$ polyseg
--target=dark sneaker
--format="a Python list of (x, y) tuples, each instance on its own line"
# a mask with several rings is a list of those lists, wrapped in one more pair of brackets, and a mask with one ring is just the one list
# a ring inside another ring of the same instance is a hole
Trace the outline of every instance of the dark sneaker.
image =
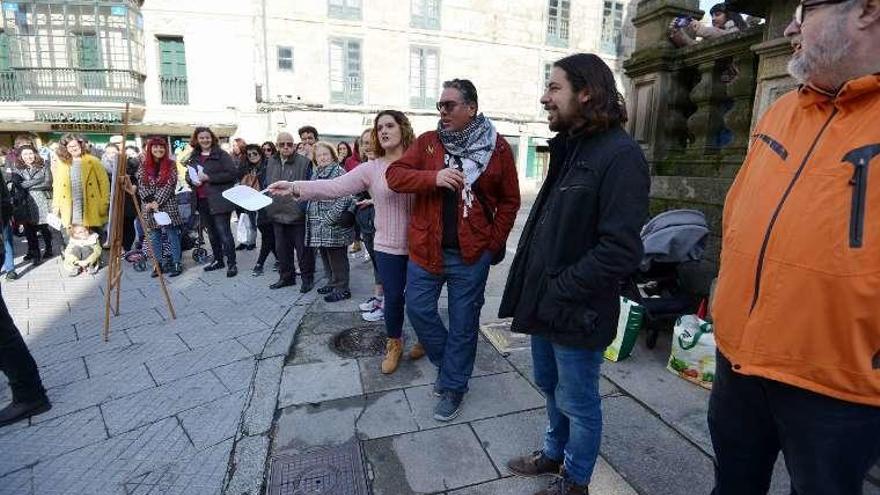
[(14, 269), (7, 272), (6, 273), (6, 278), (7, 280), (12, 281), (16, 280), (20, 278), (20, 276)]
[(438, 421), (445, 422), (451, 421), (457, 417), (458, 417), (461, 411), (461, 406), (464, 394), (450, 390), (444, 390), (440, 400), (434, 409), (434, 413), (433, 418)]
[(235, 249), (237, 251), (245, 250), (247, 246), (248, 245), (242, 244), (238, 244)]
[(169, 277), (176, 277), (182, 274), (183, 269), (183, 265), (182, 264), (178, 262), (171, 265), (169, 272)]
[(225, 264), (222, 261), (216, 260), (204, 267), (204, 271), (208, 272), (213, 271), (220, 269), (225, 268)]
[(533, 477), (545, 475), (558, 475), (563, 461), (556, 461), (544, 455), (542, 450), (537, 450), (528, 455), (514, 458), (507, 462), (508, 469), (512, 474), (525, 477)]
[(313, 288), (314, 283), (311, 281), (304, 280), (301, 287), (300, 288), (300, 293), (304, 294), (310, 292)]
[(238, 273), (237, 266), (236, 264), (230, 264), (227, 269), (226, 276), (232, 278), (230, 277), (235, 277)]
[(269, 288), (274, 290), (286, 287), (295, 285), (296, 284), (295, 280), (291, 279), (284, 279), (282, 278), (277, 281), (269, 286)]
[(11, 424), (38, 414), (43, 413), (51, 409), (51, 404), (46, 397), (39, 400), (31, 402), (12, 402), (4, 408), (0, 410), (0, 427)]
[(324, 297), (325, 302), (337, 302), (348, 299), (352, 298), (351, 292), (347, 290), (342, 291), (338, 290), (334, 290), (329, 294)]
[(256, 265), (255, 265), (252, 271), (252, 276), (257, 277), (263, 275), (263, 271), (264, 269), (262, 264), (258, 264)]
[(334, 291), (334, 287), (327, 285), (329, 286), (324, 286), (318, 289), (317, 290), (318, 293), (324, 295), (329, 294)]
[(589, 489), (588, 485), (580, 485), (568, 478), (563, 474), (552, 481), (548, 487), (535, 493), (534, 495), (589, 495)]

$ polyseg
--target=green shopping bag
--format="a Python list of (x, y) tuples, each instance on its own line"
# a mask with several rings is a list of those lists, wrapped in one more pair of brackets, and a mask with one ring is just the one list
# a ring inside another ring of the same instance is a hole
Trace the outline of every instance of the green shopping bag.
[(714, 379), (716, 362), (716, 345), (712, 325), (695, 315), (684, 315), (677, 320), (673, 331), (672, 347), (667, 369), (684, 379), (705, 388), (711, 389)]
[(616, 336), (613, 342), (608, 346), (604, 352), (605, 359), (614, 362), (624, 359), (630, 355), (635, 345), (644, 320), (645, 308), (634, 301), (621, 296), (620, 301), (621, 305), (617, 328)]

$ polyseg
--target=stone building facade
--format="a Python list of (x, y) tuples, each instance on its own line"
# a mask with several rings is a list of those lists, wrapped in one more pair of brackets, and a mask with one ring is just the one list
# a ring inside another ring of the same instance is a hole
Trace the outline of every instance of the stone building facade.
[[(619, 74), (635, 33), (628, 21), (633, 0), (525, 0), (513, 3), (460, 0), (307, 0), (292, 2), (273, 0), (115, 0), (72, 0), (66, 16), (80, 19), (81, 30), (67, 35), (66, 53), (78, 53), (81, 32), (93, 33), (99, 48), (90, 58), (77, 55), (64, 63), (80, 74), (87, 60), (89, 72), (111, 69), (106, 53), (113, 39), (103, 31), (106, 20), (125, 11), (131, 20), (132, 35), (118, 42), (139, 55), (128, 68), (138, 84), (134, 95), (72, 100), (60, 92), (35, 104), (25, 88), (18, 86), (18, 94), (4, 100), (0, 91), (0, 130), (62, 131), (65, 125), (40, 121), (36, 107), (63, 110), (71, 123), (95, 110), (113, 115), (105, 125), (84, 128), (96, 142), (119, 131), (119, 114), (125, 102), (132, 104), (132, 130), (136, 135), (167, 134), (179, 144), (195, 124), (209, 124), (225, 137), (240, 136), (249, 141), (273, 139), (277, 131), (312, 124), (329, 140), (351, 139), (371, 124), (372, 116), (382, 108), (400, 109), (410, 115), (417, 133), (436, 127), (435, 103), (442, 81), (456, 77), (472, 79), (479, 90), (481, 107), (514, 146), (524, 191), (538, 187), (547, 162), (546, 141), (550, 136), (539, 100), (551, 63), (570, 52), (598, 52)], [(58, 4), (47, 0), (2, 1), (10, 56), (5, 66), (0, 57), (0, 90), (5, 69), (20, 78), (40, 64), (22, 57), (39, 28), (29, 31), (18, 28), (22, 18), (33, 26), (49, 21)], [(16, 120), (15, 128), (2, 122)]]

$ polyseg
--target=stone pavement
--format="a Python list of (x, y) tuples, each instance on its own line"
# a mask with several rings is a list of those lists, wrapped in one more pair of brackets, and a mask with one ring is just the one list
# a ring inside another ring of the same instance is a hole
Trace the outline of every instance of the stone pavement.
[[(0, 429), (0, 495), (185, 493), (190, 494), (259, 493), (282, 368), (293, 334), (315, 293), (301, 297), (296, 287), (275, 292), (267, 288), (276, 276), (270, 270), (260, 279), (249, 276), (257, 251), (239, 253), (240, 275), (228, 280), (224, 271), (206, 273), (189, 259), (183, 276), (168, 280), (178, 318), (171, 321), (157, 282), (148, 272), (138, 273), (126, 265), (122, 283), (121, 314), (113, 318), (110, 342), (101, 341), (106, 272), (72, 278), (61, 275), (58, 256), (13, 282), (3, 282), (2, 293), (40, 368), (53, 409), (28, 421)], [(0, 379), (0, 404), (10, 400), (9, 387)]]

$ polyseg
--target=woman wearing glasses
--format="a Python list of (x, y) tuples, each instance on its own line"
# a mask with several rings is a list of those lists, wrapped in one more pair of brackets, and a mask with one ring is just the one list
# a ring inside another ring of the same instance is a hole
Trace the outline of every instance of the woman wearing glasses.
[[(245, 161), (241, 168), (242, 173), (241, 184), (261, 191), (265, 186), (266, 169), (267, 161), (260, 146), (255, 144), (248, 144), (245, 148)], [(260, 253), (253, 269), (252, 276), (259, 276), (263, 274), (263, 266), (270, 252), (275, 255), (275, 242), (273, 228), (264, 211), (248, 212), (251, 225), (258, 229), (261, 235)]]
[[(369, 192), (375, 207), (375, 254), (380, 277), (384, 286), (384, 299), (378, 302), (383, 309), (387, 335), (386, 354), (381, 366), (382, 373), (389, 374), (397, 370), (403, 349), (402, 333), (404, 318), (404, 294), (408, 256), (407, 233), (414, 196), (407, 194), (399, 194), (389, 189), (385, 176), (388, 165), (401, 157), (407, 148), (414, 140), (414, 134), (409, 120), (403, 113), (393, 110), (384, 110), (377, 115), (371, 133), (365, 140), (377, 158), (360, 165), (350, 172), (331, 180), (313, 181), (277, 182), (269, 186), (273, 194), (289, 194), (300, 200), (317, 200), (344, 197), (365, 191)], [(424, 349), (417, 342), (410, 352), (410, 359), (417, 359), (424, 356)]]

